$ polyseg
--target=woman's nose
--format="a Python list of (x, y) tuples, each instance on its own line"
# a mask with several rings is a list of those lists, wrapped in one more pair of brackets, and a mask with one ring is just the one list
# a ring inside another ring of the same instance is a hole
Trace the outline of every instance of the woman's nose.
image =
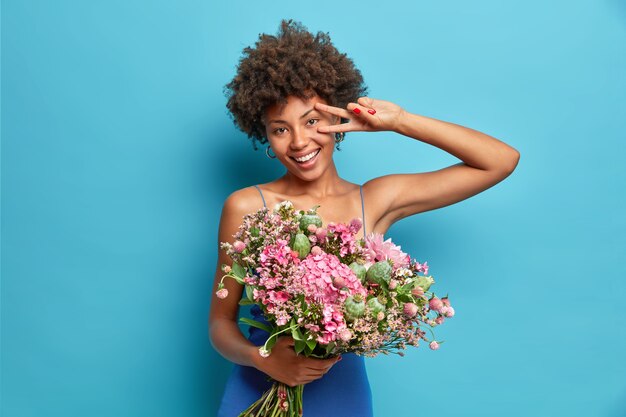
[(294, 128), (293, 133), (291, 140), (291, 147), (295, 149), (301, 149), (305, 148), (309, 140), (307, 136), (305, 131), (301, 129), (295, 129)]

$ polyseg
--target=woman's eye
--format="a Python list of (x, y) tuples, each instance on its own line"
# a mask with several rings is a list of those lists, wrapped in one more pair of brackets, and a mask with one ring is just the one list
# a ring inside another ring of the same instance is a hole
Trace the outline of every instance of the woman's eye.
[(274, 133), (277, 134), (282, 134), (285, 128), (281, 127), (282, 128), (278, 128), (274, 130)]
[[(309, 125), (313, 125), (317, 123), (320, 120), (318, 119), (309, 119), (308, 123)], [(313, 121), (314, 121), (314, 123), (309, 123)]]

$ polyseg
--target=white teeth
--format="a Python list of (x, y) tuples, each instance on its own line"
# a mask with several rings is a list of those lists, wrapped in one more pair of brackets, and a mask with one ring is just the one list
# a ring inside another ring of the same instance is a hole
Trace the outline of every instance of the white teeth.
[(294, 158), (296, 161), (301, 162), (305, 162), (313, 158), (319, 151), (320, 150), (317, 150), (303, 157), (299, 158)]

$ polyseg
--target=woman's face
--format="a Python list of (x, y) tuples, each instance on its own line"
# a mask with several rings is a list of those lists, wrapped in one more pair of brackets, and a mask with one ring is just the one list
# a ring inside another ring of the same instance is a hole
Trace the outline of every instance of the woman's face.
[[(286, 104), (275, 104), (267, 109), (265, 113), (265, 124), (267, 137), (273, 151), (281, 162), (292, 173), (300, 178), (309, 180), (319, 177), (332, 162), (332, 157), (335, 144), (334, 133), (318, 133), (318, 126), (338, 124), (340, 119), (333, 115), (316, 110), (313, 105), (317, 102), (328, 104), (323, 99), (316, 95), (310, 99), (302, 99), (295, 96), (289, 96)], [(302, 157), (307, 160), (302, 162)]]

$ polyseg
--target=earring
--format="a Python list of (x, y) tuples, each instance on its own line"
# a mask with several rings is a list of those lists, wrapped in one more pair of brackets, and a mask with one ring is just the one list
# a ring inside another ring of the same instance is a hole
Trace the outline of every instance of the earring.
[(276, 157), (275, 153), (274, 156), (271, 156), (269, 152), (270, 151), (270, 147), (269, 145), (266, 149), (266, 154), (269, 158), (273, 159), (277, 158)]
[(341, 150), (339, 144), (343, 141), (345, 136), (345, 132), (339, 132), (335, 133), (335, 138), (336, 148), (337, 150)]

